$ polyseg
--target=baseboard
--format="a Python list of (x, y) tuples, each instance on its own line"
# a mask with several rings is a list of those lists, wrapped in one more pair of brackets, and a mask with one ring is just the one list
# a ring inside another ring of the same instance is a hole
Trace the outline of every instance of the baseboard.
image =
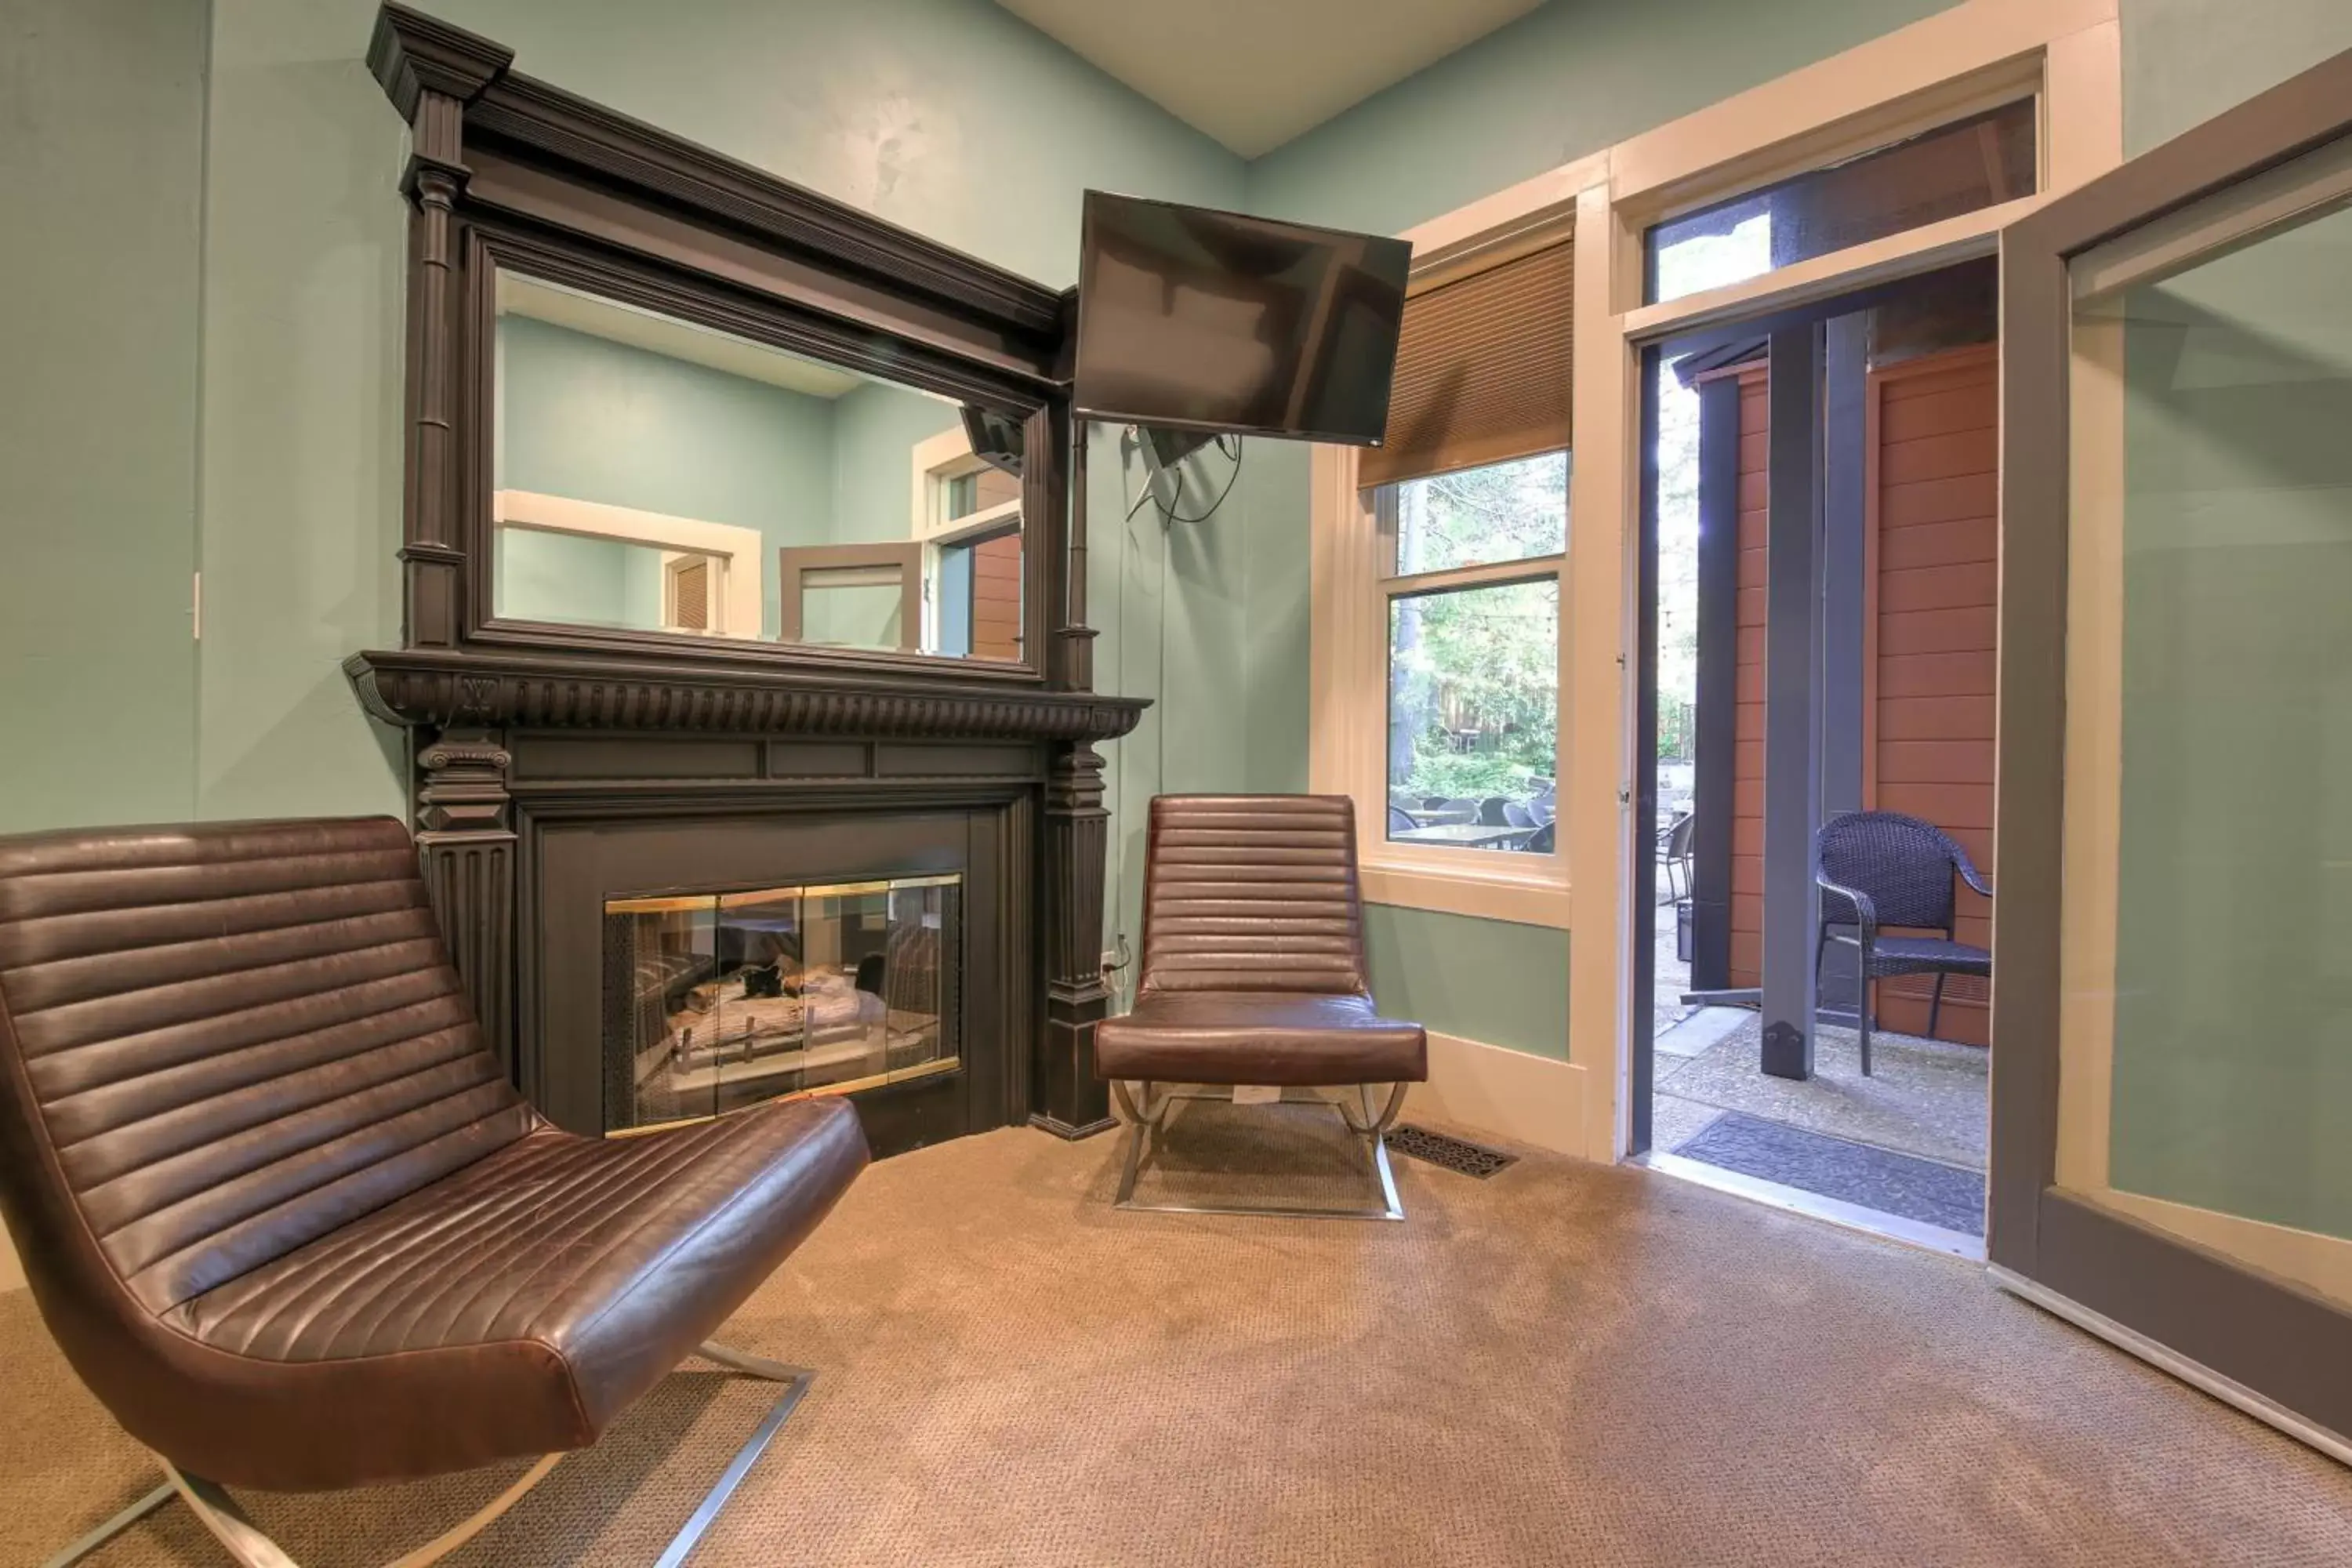
[(1429, 1080), (1410, 1090), (1403, 1114), (1410, 1118), (1433, 1121), (1527, 1145), (1578, 1156), (1584, 1156), (1585, 1069), (1579, 1065), (1432, 1031), (1428, 1036)]

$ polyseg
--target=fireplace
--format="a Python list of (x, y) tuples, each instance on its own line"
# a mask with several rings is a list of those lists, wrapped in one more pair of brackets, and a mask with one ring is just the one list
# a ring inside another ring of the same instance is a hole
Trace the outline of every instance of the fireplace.
[(960, 1069), (962, 875), (947, 873), (745, 889), (606, 899), (604, 905), (603, 1124), (608, 1134), (717, 1115), (770, 1100), (871, 1089)]
[[(1028, 1119), (1037, 954), (1027, 861), (1037, 814), (1034, 775), (995, 778), (770, 786), (714, 808), (681, 810), (683, 791), (655, 807), (643, 797), (581, 790), (565, 739), (525, 736), (512, 762), (521, 811), (516, 1061), (518, 1084), (553, 1121), (575, 1132), (609, 1135), (725, 1114), (766, 1101), (812, 1095), (852, 1097), (877, 1152), (895, 1152)], [(641, 738), (633, 755), (663, 755), (663, 743)]]

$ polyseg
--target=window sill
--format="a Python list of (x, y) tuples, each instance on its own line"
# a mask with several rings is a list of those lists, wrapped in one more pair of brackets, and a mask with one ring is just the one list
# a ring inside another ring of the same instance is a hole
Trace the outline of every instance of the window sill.
[(1570, 927), (1570, 888), (1566, 878), (1554, 870), (1510, 871), (1434, 865), (1421, 858), (1405, 860), (1374, 852), (1363, 857), (1360, 875), (1363, 899), (1369, 902), (1565, 930)]

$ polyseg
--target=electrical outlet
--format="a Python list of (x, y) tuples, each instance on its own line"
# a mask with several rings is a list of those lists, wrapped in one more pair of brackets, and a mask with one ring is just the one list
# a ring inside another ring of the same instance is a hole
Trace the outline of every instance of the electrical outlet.
[(1116, 971), (1119, 966), (1119, 958), (1117, 949), (1105, 949), (1100, 955), (1100, 966), (1103, 973), (1108, 974)]

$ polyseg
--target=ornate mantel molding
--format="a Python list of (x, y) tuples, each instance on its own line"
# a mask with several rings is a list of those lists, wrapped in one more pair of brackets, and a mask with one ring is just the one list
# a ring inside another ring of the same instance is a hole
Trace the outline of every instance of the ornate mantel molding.
[(573, 729), (1085, 742), (1118, 738), (1133, 730), (1149, 700), (1077, 691), (775, 672), (699, 668), (677, 663), (420, 648), (362, 651), (343, 665), (368, 712), (388, 724), (436, 731), (487, 728)]

